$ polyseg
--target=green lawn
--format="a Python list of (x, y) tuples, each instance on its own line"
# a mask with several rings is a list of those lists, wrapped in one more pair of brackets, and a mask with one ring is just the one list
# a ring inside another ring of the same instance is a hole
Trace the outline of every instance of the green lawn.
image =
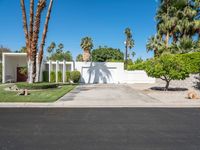
[(53, 89), (49, 89), (37, 91), (31, 91), (29, 96), (17, 96), (17, 92), (5, 91), (6, 86), (2, 85), (0, 87), (0, 102), (53, 102), (57, 100), (76, 87), (76, 85), (64, 85), (60, 88)]

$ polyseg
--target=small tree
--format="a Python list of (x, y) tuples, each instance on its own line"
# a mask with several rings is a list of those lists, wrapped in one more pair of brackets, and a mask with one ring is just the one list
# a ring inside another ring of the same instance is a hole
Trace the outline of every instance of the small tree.
[(184, 65), (184, 61), (177, 55), (177, 56), (170, 54), (164, 54), (159, 58), (155, 58), (148, 61), (147, 61), (145, 69), (148, 75), (148, 76), (162, 79), (163, 80), (166, 82), (165, 90), (167, 91), (169, 87), (170, 81), (173, 80), (183, 80), (188, 77), (189, 77), (189, 71), (188, 67)]

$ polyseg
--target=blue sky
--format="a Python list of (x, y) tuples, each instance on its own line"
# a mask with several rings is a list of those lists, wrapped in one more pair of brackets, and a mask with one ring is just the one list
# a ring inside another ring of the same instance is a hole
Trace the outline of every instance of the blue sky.
[[(154, 17), (156, 12), (157, 4), (156, 0), (55, 0), (50, 21), (48, 35), (47, 33), (46, 48), (53, 40), (57, 43), (63, 43), (65, 47), (65, 50), (69, 50), (72, 52), (74, 59), (79, 53), (83, 53), (80, 47), (80, 42), (82, 37), (88, 36), (92, 37), (94, 42), (95, 48), (99, 46), (107, 46), (116, 48), (120, 48), (124, 52), (124, 43), (125, 39), (124, 30), (126, 27), (130, 27), (133, 32), (133, 37), (135, 41), (135, 46), (133, 50), (136, 52), (136, 58), (138, 57), (147, 58), (152, 57), (152, 53), (146, 53), (146, 44), (147, 40), (150, 36), (155, 34), (156, 30), (155, 24), (156, 25)], [(25, 45), (24, 33), (22, 26), (22, 17), (20, 5), (20, 0), (0, 0), (0, 19), (1, 17), (0, 26), (0, 45), (7, 47), (14, 51), (19, 49)], [(27, 8), (29, 7), (29, 0), (25, 0)], [(43, 17), (45, 17), (47, 8), (43, 13)], [(44, 23), (42, 21), (41, 27), (42, 31)]]

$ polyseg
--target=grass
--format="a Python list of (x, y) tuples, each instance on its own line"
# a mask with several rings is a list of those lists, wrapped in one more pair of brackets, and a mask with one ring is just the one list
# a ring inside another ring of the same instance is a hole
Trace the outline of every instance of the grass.
[(0, 87), (0, 102), (53, 102), (57, 100), (76, 87), (76, 85), (62, 85), (61, 88), (49, 89), (42, 90), (36, 91), (32, 91), (31, 90), (30, 95), (26, 96), (17, 96), (17, 92), (9, 91), (5, 91), (4, 89), (8, 86), (3, 85), (1, 86)]

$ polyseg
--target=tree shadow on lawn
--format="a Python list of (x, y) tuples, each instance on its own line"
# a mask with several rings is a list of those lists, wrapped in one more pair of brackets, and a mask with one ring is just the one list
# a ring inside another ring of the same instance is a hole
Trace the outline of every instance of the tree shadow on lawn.
[[(188, 89), (186, 88), (175, 87), (171, 87), (167, 90), (170, 91), (188, 91)], [(152, 87), (149, 89), (156, 91), (166, 91), (165, 87)]]

